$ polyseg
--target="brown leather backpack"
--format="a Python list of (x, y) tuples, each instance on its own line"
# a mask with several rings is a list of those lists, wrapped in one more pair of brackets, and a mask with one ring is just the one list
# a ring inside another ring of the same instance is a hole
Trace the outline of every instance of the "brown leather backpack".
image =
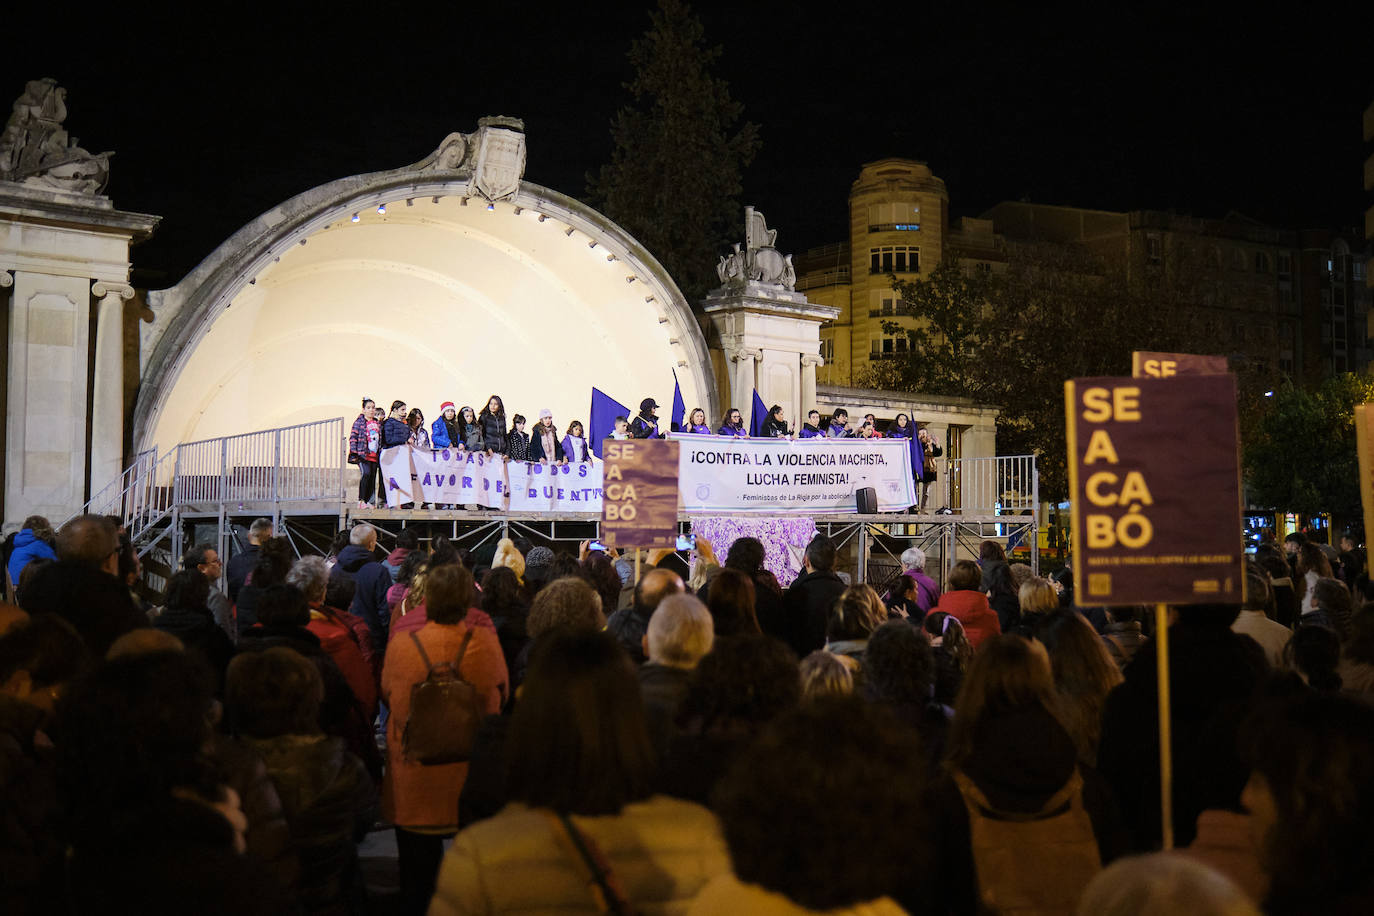
[(472, 636), (470, 627), (465, 635), (456, 660), (452, 663), (432, 664), (422, 644), (414, 632), (409, 633), (427, 669), (427, 678), (411, 687), (409, 714), (402, 733), (402, 750), (405, 758), (423, 765), (438, 765), (464, 762), (470, 759), (478, 730), (484, 715), (481, 699), (476, 688), (461, 678), (460, 666)]

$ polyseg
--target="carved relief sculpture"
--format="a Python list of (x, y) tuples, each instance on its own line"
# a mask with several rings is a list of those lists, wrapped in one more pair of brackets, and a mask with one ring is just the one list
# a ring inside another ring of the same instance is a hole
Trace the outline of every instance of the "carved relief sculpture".
[(738, 243), (734, 244), (734, 252), (720, 258), (717, 268), (718, 277), (726, 287), (741, 287), (748, 283), (779, 287), (790, 292), (795, 289), (796, 275), (790, 255), (784, 255), (775, 248), (777, 230), (768, 230), (765, 217), (752, 207), (745, 207), (745, 246), (743, 251)]
[(98, 195), (108, 182), (110, 152), (92, 154), (81, 148), (61, 125), (66, 118), (65, 91), (52, 78), (28, 82), (24, 93), (14, 104), (12, 113), (0, 138), (0, 179), (40, 188), (89, 195)]

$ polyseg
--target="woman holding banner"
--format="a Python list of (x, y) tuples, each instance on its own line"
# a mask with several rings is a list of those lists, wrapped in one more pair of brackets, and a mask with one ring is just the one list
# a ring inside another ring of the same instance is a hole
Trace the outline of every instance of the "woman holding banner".
[(529, 460), (533, 462), (565, 464), (566, 458), (562, 444), (559, 439), (554, 424), (551, 410), (545, 408), (540, 410), (540, 418), (530, 438)]
[(722, 436), (749, 437), (749, 430), (744, 426), (740, 410), (731, 407), (727, 412), (717, 433)]
[(774, 404), (770, 409), (769, 413), (762, 426), (762, 433), (763, 437), (780, 438), (792, 438), (792, 432), (789, 428), (783, 416), (783, 406)]
[(580, 421), (575, 420), (570, 423), (565, 436), (562, 441), (562, 447), (565, 458), (571, 463), (582, 463), (590, 460), (590, 454), (587, 441), (585, 437), (583, 425)]
[(506, 416), (502, 399), (493, 394), (478, 416), (478, 425), (481, 431), (483, 447), (489, 456), (505, 454), (506, 449)]
[(703, 409), (699, 408), (694, 408), (690, 414), (684, 432), (696, 434), (710, 435), (714, 433), (707, 422), (706, 415)]

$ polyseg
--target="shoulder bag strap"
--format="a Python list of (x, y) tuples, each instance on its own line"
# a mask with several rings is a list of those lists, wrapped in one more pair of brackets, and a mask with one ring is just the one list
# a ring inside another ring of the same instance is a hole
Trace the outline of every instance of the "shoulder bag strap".
[(599, 912), (630, 916), (635, 913), (604, 856), (594, 842), (575, 826), (568, 815), (545, 809), (545, 814), (565, 851), (579, 868)]
[(459, 676), (459, 667), (465, 655), (468, 646), (473, 634), (473, 627), (468, 624), (467, 629), (454, 664), (454, 670), (455, 676)]
[(408, 634), (415, 645), (426, 668), (428, 673), (432, 674), (433, 666), (420, 640), (415, 632), (413, 630)]

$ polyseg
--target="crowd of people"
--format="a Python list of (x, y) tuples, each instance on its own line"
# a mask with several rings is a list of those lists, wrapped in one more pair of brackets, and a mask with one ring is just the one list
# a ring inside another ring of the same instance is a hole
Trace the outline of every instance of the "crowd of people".
[[(1248, 565), (1245, 606), (1189, 605), (1170, 610), (1175, 850), (1161, 851), (1155, 636), (1141, 608), (1075, 606), (1072, 589), (1009, 562), (995, 540), (935, 576), (919, 548), (904, 552), (901, 572), (879, 589), (845, 580), (835, 542), (819, 535), (805, 548), (803, 573), (784, 587), (767, 568), (763, 544), (742, 536), (720, 556), (700, 537), (686, 564), (670, 550), (628, 556), (582, 544), (576, 554), (511, 539), (473, 551), (405, 527), (383, 551), (368, 523), (341, 531), (326, 556), (299, 556), (264, 518), (226, 566), (210, 547), (187, 550), (158, 607), (136, 603), (127, 579), (131, 546), (113, 519), (81, 515), (57, 529), (34, 517), (6, 547), (10, 591), (0, 613), (0, 911), (7, 913), (490, 913), (494, 912), (1354, 914), (1374, 911), (1374, 831), (1374, 610), (1361, 551), (1353, 545), (1332, 564), (1319, 544), (1265, 545)], [(370, 897), (356, 848), (365, 833), (395, 831), (398, 897)]]
[[(418, 448), (478, 452), (511, 460), (558, 464), (593, 460), (587, 429), (580, 420), (572, 420), (560, 437), (551, 409), (541, 409), (534, 427), (527, 430), (527, 417), (516, 412), (508, 418), (501, 396), (493, 395), (478, 413), (470, 406), (455, 407), (454, 402), (444, 402), (429, 429), (422, 411), (401, 400), (393, 401), (388, 415), (370, 398), (364, 397), (350, 432), (348, 462), (360, 468), (358, 508), (384, 502), (386, 496), (378, 490), (381, 450), (409, 443)], [(928, 486), (937, 479), (935, 459), (944, 453), (926, 427), (917, 425), (906, 413), (899, 413), (883, 432), (874, 414), (866, 414), (857, 428), (852, 427), (847, 409), (836, 409), (823, 423), (820, 411), (811, 410), (799, 432), (788, 425), (781, 405), (773, 405), (759, 427), (762, 438), (900, 438), (913, 441), (913, 474), (922, 491), (919, 506), (924, 509)], [(610, 438), (621, 440), (659, 438), (671, 431), (730, 437), (750, 437), (750, 431), (737, 408), (728, 408), (718, 427), (713, 429), (701, 407), (671, 421), (670, 430), (660, 430), (657, 401), (646, 397), (635, 417), (616, 416)]]

